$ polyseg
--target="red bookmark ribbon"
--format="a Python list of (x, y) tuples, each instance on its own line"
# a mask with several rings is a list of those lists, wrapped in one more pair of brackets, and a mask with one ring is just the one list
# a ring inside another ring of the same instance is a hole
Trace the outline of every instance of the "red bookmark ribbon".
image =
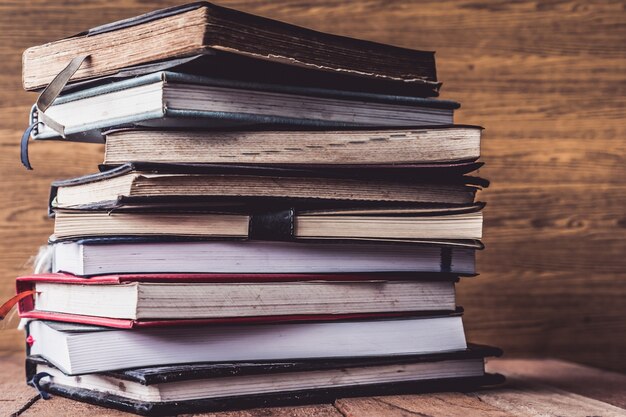
[(5, 317), (13, 307), (16, 304), (21, 300), (36, 293), (36, 290), (28, 290), (19, 293), (11, 298), (5, 302), (0, 306), (0, 320), (3, 320)]

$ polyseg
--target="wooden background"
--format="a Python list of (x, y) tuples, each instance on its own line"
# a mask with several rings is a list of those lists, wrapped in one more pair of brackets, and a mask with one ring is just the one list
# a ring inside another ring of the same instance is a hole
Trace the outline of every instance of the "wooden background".
[[(463, 103), (456, 122), (485, 125), (483, 156), (488, 165), (480, 174), (492, 180), (492, 186), (481, 195), (487, 202), (485, 232), (486, 251), (479, 255), (481, 277), (463, 281), (459, 287), (461, 304), (466, 308), (466, 327), (470, 340), (503, 346), (508, 356), (553, 356), (626, 372), (626, 109), (626, 19), (624, 2), (590, 1), (389, 1), (239, 1), (221, 1), (220, 4), (311, 28), (413, 48), (436, 50), (439, 77), (444, 83), (443, 96)], [(0, 3), (0, 299), (11, 296), (15, 275), (28, 272), (28, 261), (52, 230), (52, 222), (45, 217), (49, 181), (92, 172), (102, 157), (101, 146), (75, 144), (35, 143), (31, 148), (32, 173), (20, 167), (18, 142), (36, 95), (20, 90), (21, 54), (25, 48), (79, 32), (87, 28), (177, 3), (152, 0), (33, 1), (15, 0)], [(0, 349), (22, 349), (22, 342), (12, 319), (0, 333)]]

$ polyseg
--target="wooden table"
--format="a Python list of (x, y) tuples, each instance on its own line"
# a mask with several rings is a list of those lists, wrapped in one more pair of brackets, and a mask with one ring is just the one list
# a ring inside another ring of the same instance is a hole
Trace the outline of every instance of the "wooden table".
[[(313, 416), (326, 417), (506, 417), (514, 416), (585, 417), (595, 416), (608, 417), (626, 416), (626, 375), (596, 369), (563, 361), (548, 359), (542, 360), (499, 359), (488, 361), (488, 371), (503, 373), (509, 379), (504, 387), (470, 393), (447, 393), (340, 399), (334, 403), (290, 408), (278, 408), (258, 409), (235, 412), (202, 414), (202, 416), (227, 417), (309, 417)], [(0, 357), (0, 416), (40, 416), (96, 416), (113, 417), (130, 416), (130, 414), (77, 402), (56, 396), (47, 401), (39, 399), (34, 390), (24, 384), (23, 354), (7, 353)]]

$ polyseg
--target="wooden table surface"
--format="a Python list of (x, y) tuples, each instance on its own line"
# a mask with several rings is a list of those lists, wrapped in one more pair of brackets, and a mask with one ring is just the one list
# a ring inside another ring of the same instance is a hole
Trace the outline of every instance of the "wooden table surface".
[[(503, 387), (469, 393), (444, 393), (340, 399), (333, 404), (324, 404), (298, 407), (257, 409), (231, 412), (202, 414), (201, 416), (224, 417), (312, 417), (405, 417), (409, 416), (432, 417), (544, 417), (611, 417), (626, 416), (626, 375), (597, 369), (559, 360), (495, 359), (489, 361), (487, 367), (490, 372), (498, 372), (507, 375), (507, 382)], [(111, 417), (132, 416), (130, 414), (78, 402), (55, 396), (49, 400), (39, 399), (34, 389), (24, 383), (23, 354), (11, 353), (0, 357), (0, 415), (29, 417), (40, 416), (68, 417), (75, 416), (98, 416)]]

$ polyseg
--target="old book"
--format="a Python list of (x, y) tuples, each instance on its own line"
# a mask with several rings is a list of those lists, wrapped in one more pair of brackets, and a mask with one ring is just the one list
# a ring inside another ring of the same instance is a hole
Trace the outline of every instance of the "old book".
[(449, 273), (467, 275), (475, 274), (475, 251), (483, 247), (477, 242), (448, 242), (415, 244), (382, 242), (362, 244), (355, 242), (271, 242), (249, 241), (191, 241), (157, 238), (144, 239), (111, 237), (76, 241), (58, 242), (51, 245), (53, 272), (66, 272), (82, 276), (128, 273), (140, 274), (151, 273), (299, 273), (307, 274), (324, 273), (385, 273), (394, 272), (417, 273)]
[(156, 163), (186, 163), (300, 165), (416, 165), (465, 161), (474, 161), (480, 157), (481, 127), (456, 125), (441, 127), (396, 128), (349, 130), (253, 131), (213, 131), (124, 129), (106, 133), (104, 164), (118, 165), (133, 161)]
[[(212, 128), (260, 125), (304, 127), (389, 126), (449, 125), (453, 123), (453, 113), (460, 105), (453, 101), (384, 94), (353, 92), (336, 89), (317, 89), (279, 84), (269, 84), (213, 78), (181, 73), (162, 71), (122, 81), (118, 81), (61, 94), (45, 112), (46, 116), (63, 125), (67, 139), (82, 141), (102, 140), (99, 132), (121, 126), (137, 125), (164, 128)], [(47, 126), (36, 126), (32, 133), (35, 139), (59, 139), (61, 135)], [(32, 109), (31, 122), (41, 120), (37, 109)]]
[(373, 356), (422, 354), (463, 350), (467, 349), (461, 316), (456, 314), (442, 316), (359, 320), (238, 325), (178, 326), (125, 330), (58, 322), (36, 320), (28, 323), (27, 331), (31, 341), (28, 354), (43, 356), (66, 374), (75, 375), (131, 368), (202, 362), (251, 361), (264, 361), (314, 358), (369, 357)]
[(199, 167), (179, 166), (163, 168), (148, 167), (132, 164), (126, 164), (104, 172), (52, 183), (51, 204), (54, 209), (106, 209), (137, 205), (173, 205), (179, 207), (197, 202), (213, 207), (249, 202), (256, 206), (273, 201), (300, 203), (307, 207), (332, 206), (361, 206), (365, 204), (381, 206), (401, 206), (424, 205), (431, 206), (466, 205), (473, 204), (476, 192), (487, 183), (478, 178), (457, 176), (449, 178), (444, 175), (439, 178), (418, 177), (389, 174), (376, 178), (361, 169), (346, 173), (329, 170), (316, 171), (310, 170), (257, 169), (244, 167)]
[[(245, 238), (266, 240), (317, 239), (409, 240), (478, 240), (482, 238), (482, 214), (479, 206), (470, 206), (453, 210), (432, 212), (418, 210), (414, 212), (410, 209), (364, 209), (352, 211), (319, 210), (282, 214), (264, 213), (260, 215), (241, 213), (189, 212), (124, 212), (57, 210), (55, 216), (54, 237), (61, 239), (106, 236), (185, 236), (209, 238)], [(283, 229), (289, 229), (287, 234)]]
[(317, 274), (305, 275), (283, 274), (236, 275), (226, 276), (222, 274), (125, 275), (82, 278), (66, 274), (35, 274), (17, 278), (18, 291), (36, 290), (33, 297), (21, 301), (19, 307), (20, 317), (56, 320), (66, 319), (68, 315), (110, 318), (145, 322), (158, 321), (235, 318), (248, 317), (307, 316), (303, 318), (366, 313), (452, 311), (456, 309), (454, 282), (448, 275), (437, 279), (433, 274), (423, 278), (382, 274)]
[(335, 359), (232, 363), (202, 363), (153, 367), (83, 375), (79, 378), (68, 376), (39, 356), (30, 356), (27, 360), (27, 379), (31, 379), (41, 372), (49, 374), (40, 379), (40, 387), (47, 392), (95, 404), (146, 415), (167, 415), (179, 413), (196, 413), (272, 405), (291, 405), (307, 403), (328, 403), (337, 398), (355, 396), (405, 394), (443, 390), (465, 390), (485, 385), (494, 385), (503, 382), (503, 376), (486, 374), (484, 368), (485, 357), (502, 355), (501, 349), (469, 344), (468, 349), (455, 352), (420, 355), (410, 355), (351, 359), (347, 358)]
[(437, 97), (441, 83), (425, 82), (418, 80), (395, 81), (387, 78), (377, 78), (336, 71), (326, 71), (313, 67), (302, 66), (256, 58), (230, 52), (207, 49), (199, 55), (187, 56), (125, 67), (112, 74), (79, 81), (71, 81), (63, 88), (64, 92), (74, 91), (108, 83), (137, 77), (160, 71), (167, 71), (227, 80), (303, 87), (312, 91), (316, 89), (329, 90), (342, 90), (347, 92), (363, 94), (375, 93), (390, 95), (422, 97)]
[(277, 62), (324, 71), (350, 74), (358, 77), (389, 80), (405, 84), (430, 84), (437, 87), (434, 53), (397, 47), (322, 33), (203, 2), (189, 4), (161, 10), (101, 26), (68, 38), (27, 49), (23, 55), (23, 86), (29, 90), (45, 86), (76, 55), (90, 55), (89, 59), (71, 79), (78, 80), (111, 74), (129, 66), (167, 59), (223, 51), (257, 59)]

